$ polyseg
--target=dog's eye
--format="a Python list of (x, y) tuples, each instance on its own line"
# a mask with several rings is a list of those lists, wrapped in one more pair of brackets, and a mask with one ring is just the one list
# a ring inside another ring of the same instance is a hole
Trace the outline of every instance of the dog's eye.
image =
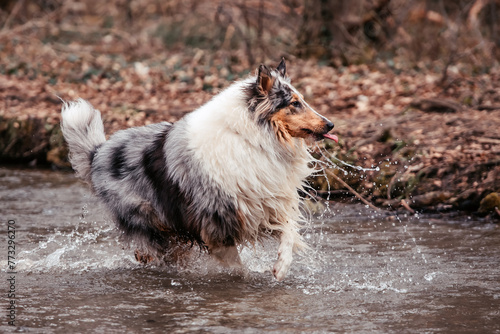
[(298, 101), (294, 101), (291, 103), (291, 107), (292, 106), (295, 108), (301, 108), (302, 106), (302, 104)]

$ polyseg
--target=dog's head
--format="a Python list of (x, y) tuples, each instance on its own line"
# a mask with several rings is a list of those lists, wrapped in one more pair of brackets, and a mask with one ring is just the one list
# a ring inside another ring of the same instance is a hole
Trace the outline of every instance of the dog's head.
[(261, 124), (268, 124), (274, 131), (278, 139), (284, 143), (292, 143), (292, 138), (303, 138), (310, 143), (324, 138), (328, 138), (338, 142), (338, 138), (334, 135), (327, 133), (335, 127), (332, 122), (319, 114), (305, 102), (304, 97), (291, 85), (290, 80), (286, 74), (286, 65), (283, 58), (276, 69), (271, 69), (264, 65), (259, 67), (256, 79), (250, 86), (248, 90), (248, 100), (249, 110), (253, 113), (257, 122)]

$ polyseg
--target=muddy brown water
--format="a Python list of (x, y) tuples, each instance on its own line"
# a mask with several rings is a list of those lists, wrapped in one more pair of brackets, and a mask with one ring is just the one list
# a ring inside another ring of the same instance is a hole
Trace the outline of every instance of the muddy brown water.
[[(273, 242), (241, 251), (245, 272), (231, 272), (221, 268), (206, 255), (194, 251), (189, 263), (182, 266), (143, 266), (135, 262), (132, 250), (124, 246), (104, 210), (84, 185), (70, 173), (0, 168), (1, 258), (1, 332), (66, 333), (313, 333), (349, 332), (364, 333), (500, 333), (500, 230), (498, 226), (464, 216), (459, 218), (428, 216), (389, 218), (375, 214), (362, 206), (331, 204), (325, 213), (312, 219), (303, 233), (312, 250), (296, 258), (285, 282), (275, 282), (270, 272), (278, 246)], [(15, 254), (11, 254), (14, 268), (8, 268), (8, 221), (15, 226)], [(14, 300), (15, 326), (9, 326), (9, 305)], [(15, 298), (6, 298), (11, 289), (15, 290)]]

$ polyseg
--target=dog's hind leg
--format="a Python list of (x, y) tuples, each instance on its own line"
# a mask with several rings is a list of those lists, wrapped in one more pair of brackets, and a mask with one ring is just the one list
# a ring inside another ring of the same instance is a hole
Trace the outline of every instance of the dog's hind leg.
[(281, 233), (279, 249), (278, 250), (278, 259), (274, 265), (273, 270), (273, 274), (275, 278), (279, 281), (283, 280), (287, 273), (291, 264), (293, 257), (293, 251), (296, 237), (298, 237), (296, 231), (290, 228), (285, 228)]
[(115, 222), (122, 231), (126, 241), (134, 243), (137, 248), (134, 255), (136, 260), (144, 264), (150, 263), (154, 261), (161, 260), (173, 244), (171, 235), (159, 218), (157, 213), (153, 208), (150, 203), (138, 197), (128, 196), (127, 200), (115, 198), (108, 195), (107, 199), (113, 213)]

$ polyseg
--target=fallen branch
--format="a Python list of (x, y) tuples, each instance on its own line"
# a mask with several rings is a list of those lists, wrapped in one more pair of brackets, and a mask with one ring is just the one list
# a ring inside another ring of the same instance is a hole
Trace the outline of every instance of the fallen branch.
[(476, 107), (477, 110), (484, 110), (489, 111), (500, 110), (500, 105), (489, 105), (481, 104)]
[(14, 35), (23, 33), (26, 30), (32, 28), (38, 28), (45, 27), (48, 25), (53, 23), (54, 17), (56, 14), (56, 10), (49, 13), (43, 17), (39, 19), (34, 20), (30, 20), (23, 24), (12, 28), (8, 29), (4, 26), (0, 32), (0, 39), (5, 37), (10, 38)]
[(412, 205), (417, 208), (421, 208), (426, 207), (433, 206), (446, 201), (452, 197), (452, 193), (447, 191), (431, 191), (424, 194), (420, 195), (413, 196), (411, 199)]
[(417, 108), (423, 111), (428, 112), (457, 112), (462, 110), (462, 106), (454, 101), (447, 100), (434, 98), (427, 99), (417, 99), (413, 100), (410, 104), (411, 107)]
[(402, 199), (400, 203), (401, 205), (402, 206), (412, 214), (415, 214), (415, 210), (412, 209), (408, 204), (405, 199)]
[(356, 196), (359, 199), (365, 204), (369, 206), (371, 208), (375, 210), (380, 211), (381, 210), (369, 202), (351, 187), (344, 181), (339, 177), (336, 175), (331, 171), (327, 169), (326, 168), (326, 173), (332, 177), (337, 181), (340, 183)]
[(400, 179), (404, 179), (407, 175), (413, 171), (411, 168), (407, 168), (399, 177), (398, 174), (400, 172), (400, 168), (398, 168), (398, 169), (394, 175), (392, 177), (388, 185), (387, 194), (387, 199), (390, 200), (391, 200), (391, 196), (392, 188), (399, 178)]
[(21, 8), (23, 7), (25, 0), (19, 0), (16, 4), (7, 18), (4, 23), (2, 30), (6, 30), (9, 26), (11, 21), (15, 18)]

